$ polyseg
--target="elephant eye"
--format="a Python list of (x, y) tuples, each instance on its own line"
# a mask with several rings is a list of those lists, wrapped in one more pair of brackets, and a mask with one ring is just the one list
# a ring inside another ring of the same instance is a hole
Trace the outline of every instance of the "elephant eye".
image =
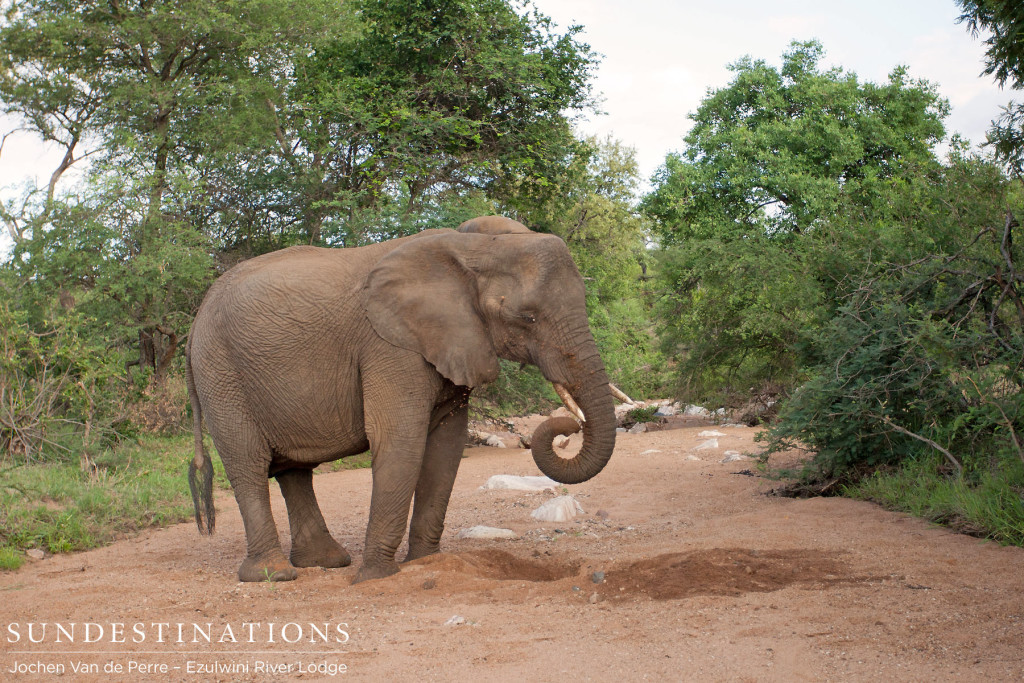
[(520, 318), (525, 322), (531, 324), (536, 323), (536, 318), (534, 314), (530, 313), (525, 313), (520, 315)]

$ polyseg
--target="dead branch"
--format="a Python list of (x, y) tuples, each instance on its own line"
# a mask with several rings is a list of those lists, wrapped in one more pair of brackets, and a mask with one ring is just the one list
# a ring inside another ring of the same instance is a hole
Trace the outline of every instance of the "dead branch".
[(896, 431), (921, 441), (931, 446), (942, 453), (946, 458), (954, 467), (958, 476), (962, 476), (963, 467), (952, 453), (933, 440), (910, 431), (896, 424), (887, 416), (883, 416), (875, 415), (891, 428)]

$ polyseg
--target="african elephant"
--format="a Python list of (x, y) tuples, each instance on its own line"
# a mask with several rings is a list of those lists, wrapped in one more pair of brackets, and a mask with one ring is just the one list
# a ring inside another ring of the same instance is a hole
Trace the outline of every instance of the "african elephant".
[[(568, 417), (548, 419), (532, 436), (532, 453), (540, 470), (561, 483), (580, 483), (600, 473), (613, 451), (616, 427), (611, 388), (587, 322), (584, 284), (564, 242), (555, 236), (533, 232), (511, 219), (494, 216), (471, 220), (456, 229), (428, 230), (416, 235), (347, 250), (297, 246), (244, 261), (220, 277), (209, 289), (196, 316), (187, 345), (187, 379), (194, 418), (195, 456), (188, 473), (200, 532), (213, 532), (212, 465), (203, 448), (203, 419), (221, 456), (244, 522), (248, 552), (237, 573), (240, 581), (294, 580), (296, 567), (349, 565), (349, 553), (331, 537), (313, 492), (312, 471), (317, 464), (372, 450), (372, 493), (363, 560), (355, 582), (397, 573), (395, 554), (403, 539), (412, 503), (407, 561), (437, 552), (448, 504), (467, 435), (468, 400), (471, 390), (497, 377), (500, 358), (536, 365), (563, 395), (573, 397), (585, 416), (583, 445), (576, 457), (562, 458), (551, 449), (554, 436), (579, 431), (578, 421)], [(276, 478), (286, 502), (292, 541), (290, 557), (284, 556), (270, 508), (268, 477)]]

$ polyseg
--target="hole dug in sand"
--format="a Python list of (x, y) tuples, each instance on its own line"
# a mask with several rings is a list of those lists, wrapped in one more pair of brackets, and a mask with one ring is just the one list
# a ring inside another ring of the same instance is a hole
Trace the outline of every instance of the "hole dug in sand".
[(815, 551), (796, 550), (784, 551), (762, 551), (738, 549), (712, 549), (681, 553), (665, 554), (618, 567), (608, 572), (605, 581), (598, 589), (603, 598), (612, 599), (642, 595), (655, 600), (676, 599), (699, 595), (716, 595), (735, 596), (753, 592), (770, 592), (794, 585), (820, 586), (861, 581), (849, 576), (835, 556)]

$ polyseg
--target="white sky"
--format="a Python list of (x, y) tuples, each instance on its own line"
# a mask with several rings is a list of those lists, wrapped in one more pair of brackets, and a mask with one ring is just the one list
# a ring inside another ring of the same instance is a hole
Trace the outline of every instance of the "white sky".
[[(953, 0), (729, 0), (718, 2), (683, 0), (533, 0), (540, 11), (552, 17), (563, 30), (573, 22), (585, 25), (583, 39), (604, 56), (596, 76), (595, 89), (605, 97), (601, 108), (607, 115), (593, 116), (578, 125), (581, 133), (613, 136), (636, 149), (642, 177), (648, 179), (670, 151), (679, 149), (690, 124), (687, 116), (697, 108), (707, 89), (725, 86), (732, 75), (725, 67), (745, 54), (777, 64), (791, 40), (820, 39), (826, 49), (826, 65), (838, 65), (857, 74), (863, 80), (884, 81), (894, 66), (908, 65), (911, 77), (934, 81), (953, 106), (946, 128), (980, 144), (991, 121), (1014, 93), (997, 89), (990, 77), (981, 77), (983, 46), (955, 21), (958, 11)], [(6, 196), (31, 177), (44, 186), (60, 158), (58, 150), (48, 149), (26, 134), (9, 137), (0, 157), (0, 191)], [(0, 119), (0, 133), (11, 130), (11, 122)], [(0, 254), (4, 251), (5, 236), (0, 236)]]
[(555, 20), (563, 30), (574, 22), (584, 26), (583, 39), (604, 57), (596, 78), (596, 90), (603, 93), (605, 116), (594, 117), (578, 126), (581, 133), (611, 135), (636, 149), (642, 177), (649, 178), (670, 151), (682, 149), (682, 139), (690, 127), (688, 115), (697, 109), (708, 88), (723, 88), (733, 76), (725, 67), (746, 55), (778, 65), (791, 40), (819, 39), (826, 50), (825, 64), (855, 72), (862, 81), (884, 82), (895, 65), (907, 65), (910, 77), (932, 80), (953, 107), (946, 124), (948, 133), (957, 132), (979, 145), (990, 123), (1015, 93), (998, 89), (990, 77), (981, 77), (983, 49), (982, 40), (972, 38), (964, 25), (954, 22), (960, 11), (952, 0), (724, 0), (717, 2), (685, 0), (533, 0), (540, 11)]

